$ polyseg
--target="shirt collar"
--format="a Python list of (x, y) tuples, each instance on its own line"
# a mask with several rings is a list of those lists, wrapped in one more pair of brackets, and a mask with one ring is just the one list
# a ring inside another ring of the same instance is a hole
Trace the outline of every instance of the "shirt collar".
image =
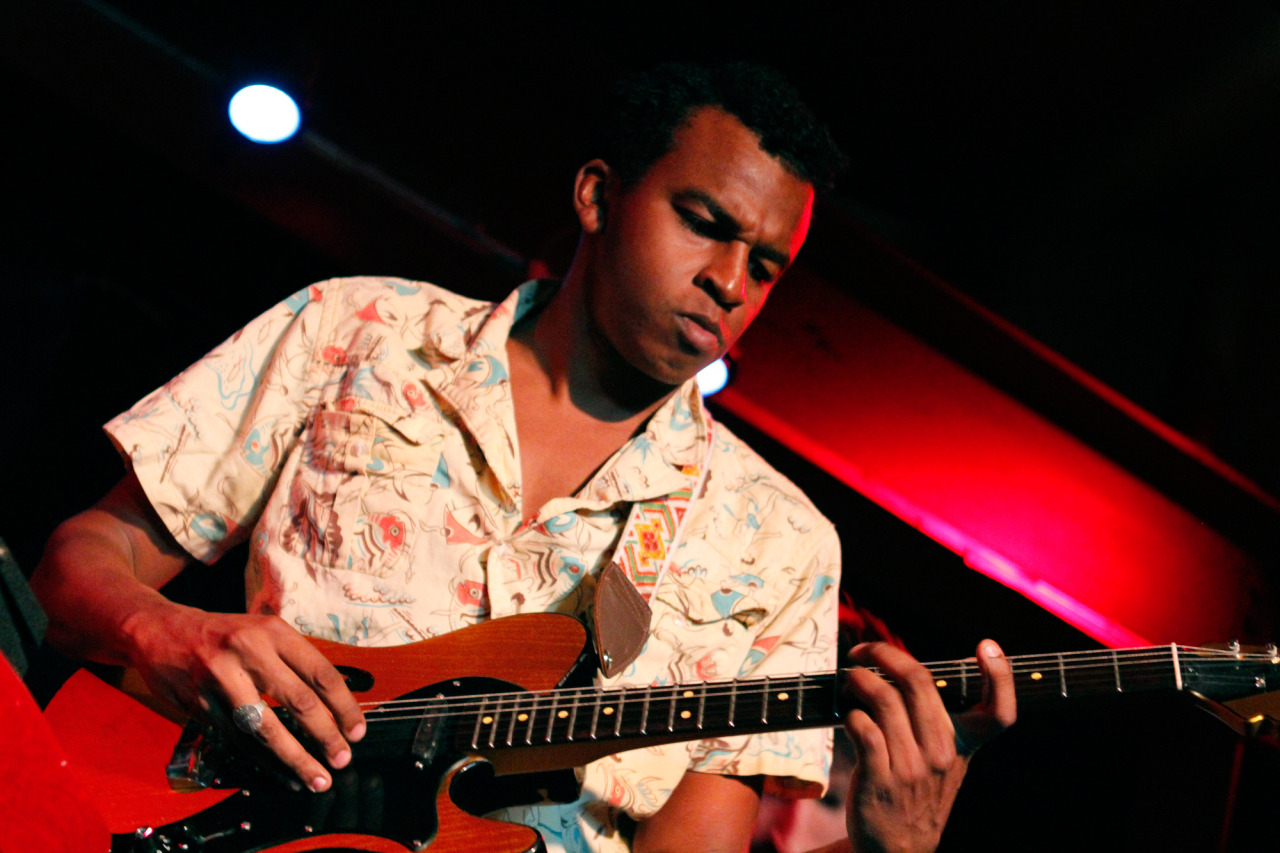
[(469, 355), (478, 355), (503, 350), (512, 327), (533, 309), (548, 302), (560, 286), (557, 280), (542, 279), (525, 282), (499, 303), (474, 301), (470, 307), (460, 313), (458, 322), (442, 324), (438, 327), (427, 329), (424, 343), (414, 352), (420, 361), (434, 368), (465, 359)]
[[(430, 366), (428, 382), (464, 418), (505, 489), (512, 493), (520, 471), (508, 427), (515, 423), (508, 395), (503, 395), (502, 418), (496, 418), (492, 399), (485, 403), (484, 387), (508, 381), (506, 346), (512, 327), (531, 311), (544, 305), (555, 293), (560, 283), (552, 280), (534, 280), (521, 285), (499, 304), (488, 303), (489, 312), (466, 311), (461, 322), (430, 332), (417, 355)], [(641, 433), (629, 440), (592, 480), (586, 499), (610, 503), (619, 500), (650, 500), (687, 487), (708, 458), (713, 424), (694, 378), (679, 386), (655, 412)]]

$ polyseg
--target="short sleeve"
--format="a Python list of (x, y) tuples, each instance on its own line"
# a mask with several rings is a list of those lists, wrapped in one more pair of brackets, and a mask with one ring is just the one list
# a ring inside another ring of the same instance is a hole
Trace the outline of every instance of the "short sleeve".
[[(833, 527), (826, 523), (809, 534), (812, 550), (803, 564), (803, 582), (795, 585), (795, 592), (761, 631), (740, 677), (754, 679), (777, 676), (833, 671), (837, 665), (838, 599), (841, 548)], [(817, 797), (825, 791), (831, 762), (833, 731), (829, 728), (813, 728), (698, 741), (690, 745), (689, 769), (700, 772), (769, 777), (769, 788), (788, 796)]]
[(315, 351), (324, 321), (324, 284), (310, 286), (269, 309), (185, 371), (106, 424), (106, 432), (137, 477), (156, 511), (177, 541), (198, 560), (211, 563), (247, 536), (271, 491), (306, 418), (314, 395), (315, 368), (323, 362)]

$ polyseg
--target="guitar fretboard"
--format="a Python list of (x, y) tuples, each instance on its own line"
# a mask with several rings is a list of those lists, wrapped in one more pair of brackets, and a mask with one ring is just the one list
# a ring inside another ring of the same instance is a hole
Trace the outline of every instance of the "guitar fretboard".
[[(677, 735), (687, 739), (839, 725), (850, 704), (841, 698), (841, 673), (827, 673), (670, 686), (563, 689), (539, 693), (505, 693), (474, 697), (464, 707), (452, 700), (452, 726), (458, 747), (483, 750)], [(1190, 681), (1210, 695), (1239, 696), (1265, 689), (1266, 674), (1274, 670), (1277, 662), (1264, 655), (1244, 656), (1216, 650), (1167, 646), (1124, 650), (1108, 650), (1011, 657), (1018, 703), (1025, 708), (1049, 701), (1124, 693), (1183, 690)], [(958, 711), (981, 700), (983, 687), (981, 672), (975, 660), (927, 664), (947, 708)]]
[(458, 717), (455, 724), (459, 739), (465, 732), (470, 749), (481, 749), (637, 738), (664, 735), (686, 735), (690, 738), (836, 725), (840, 722), (834, 673), (761, 679), (602, 690), (591, 688), (552, 691), (540, 694), (499, 694), (482, 698), (474, 711)]

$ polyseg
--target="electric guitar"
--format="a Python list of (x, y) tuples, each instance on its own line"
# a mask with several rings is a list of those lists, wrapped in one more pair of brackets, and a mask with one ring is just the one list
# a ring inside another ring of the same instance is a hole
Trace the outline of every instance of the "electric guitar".
[[(389, 648), (362, 648), (315, 640), (343, 675), (364, 709), (369, 728), (349, 768), (336, 772), (332, 789), (319, 795), (296, 789), (268, 770), (272, 761), (244, 757), (257, 744), (189, 724), (185, 730), (86, 672), (76, 674), (45, 711), (82, 783), (91, 789), (113, 835), (111, 853), (199, 850), (205, 853), (293, 853), (303, 851), (399, 853), (412, 849), (440, 853), (483, 850), (524, 853), (542, 846), (534, 829), (476, 817), (499, 806), (539, 799), (558, 787), (554, 774), (601, 757), (640, 746), (769, 731), (839, 725), (842, 718), (839, 672), (608, 690), (565, 686), (567, 676), (584, 657), (587, 635), (575, 618), (553, 614), (530, 614), (495, 620), (415, 644)], [(1011, 657), (1020, 707), (1080, 697), (1147, 691), (1183, 691), (1223, 701), (1280, 688), (1280, 656), (1273, 647), (1261, 653), (1174, 646)], [(928, 664), (945, 703), (955, 710), (980, 700), (983, 682), (975, 661)], [(566, 800), (575, 797), (570, 774)]]

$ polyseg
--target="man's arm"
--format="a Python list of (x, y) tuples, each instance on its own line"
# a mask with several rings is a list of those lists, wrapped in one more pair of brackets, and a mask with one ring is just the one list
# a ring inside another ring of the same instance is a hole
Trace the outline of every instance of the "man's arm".
[(751, 839), (760, 801), (758, 790), (749, 781), (721, 775), (687, 771), (668, 800), (652, 817), (639, 824), (633, 844), (633, 853), (741, 853), (746, 850)]
[[(192, 558), (178, 545), (153, 509), (136, 477), (130, 473), (93, 507), (61, 524), (54, 533), (31, 582), (49, 616), (48, 640), (64, 653), (137, 668), (154, 693), (190, 714), (225, 722), (232, 707), (257, 702), (264, 693), (284, 706), (319, 743), (331, 767), (343, 767), (351, 758), (347, 739), (359, 740), (365, 729), (362, 713), (340, 675), (311, 644), (278, 617), (211, 613), (170, 602), (157, 590), (192, 562)], [(331, 785), (330, 773), (295, 740), (272, 713), (264, 714), (261, 738), (311, 789), (322, 790)]]

